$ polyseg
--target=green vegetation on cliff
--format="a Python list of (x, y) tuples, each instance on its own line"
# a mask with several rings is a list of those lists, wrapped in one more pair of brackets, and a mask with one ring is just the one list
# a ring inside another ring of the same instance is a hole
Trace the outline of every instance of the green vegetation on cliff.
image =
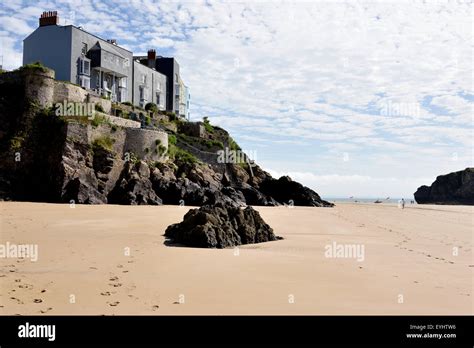
[(109, 136), (104, 135), (96, 139), (92, 142), (92, 147), (93, 151), (97, 149), (102, 149), (110, 151), (112, 151), (114, 142), (114, 139), (113, 139)]

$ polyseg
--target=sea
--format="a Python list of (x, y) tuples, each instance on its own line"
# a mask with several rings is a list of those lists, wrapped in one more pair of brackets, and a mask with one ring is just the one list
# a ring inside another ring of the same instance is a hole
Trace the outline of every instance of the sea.
[[(398, 204), (398, 201), (402, 199), (401, 197), (399, 198), (388, 197), (380, 198), (364, 198), (354, 197), (350, 198), (330, 197), (322, 197), (322, 199), (334, 203), (375, 203), (376, 201), (381, 204)], [(408, 198), (404, 197), (405, 205), (416, 204), (416, 201), (412, 198)]]

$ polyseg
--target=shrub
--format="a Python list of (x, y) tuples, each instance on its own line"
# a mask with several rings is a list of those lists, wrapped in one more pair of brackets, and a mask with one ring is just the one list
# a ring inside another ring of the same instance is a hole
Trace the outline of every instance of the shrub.
[(145, 109), (146, 111), (150, 111), (156, 113), (154, 112), (158, 112), (158, 106), (154, 103), (150, 102), (145, 105)]
[(167, 111), (165, 114), (168, 116), (170, 121), (174, 121), (177, 120), (177, 117), (175, 113), (173, 112)]
[(168, 144), (171, 145), (176, 145), (177, 141), (177, 139), (175, 135), (171, 134), (169, 134), (168, 137)]
[(232, 139), (234, 138), (229, 137), (229, 146), (231, 150), (236, 151), (241, 151), (241, 149), (239, 145)]
[(112, 150), (114, 142), (114, 140), (108, 136), (102, 136), (98, 138), (97, 138), (93, 141), (92, 146), (93, 150), (100, 148), (100, 149), (104, 149), (110, 151)]
[(224, 146), (222, 142), (217, 140), (206, 140), (203, 142), (206, 147), (209, 148), (209, 149), (213, 147), (217, 147), (221, 149), (224, 149)]
[(214, 129), (212, 125), (211, 126), (209, 119), (208, 121), (208, 117), (203, 117), (203, 123), (204, 127), (208, 133), (213, 133), (214, 131)]
[(102, 124), (108, 124), (110, 123), (104, 116), (96, 114), (92, 120), (91, 119), (91, 124), (94, 128)]
[(175, 145), (170, 145), (168, 149), (168, 153), (171, 159), (174, 159), (175, 163), (179, 166), (185, 164), (191, 164), (198, 163), (199, 161), (194, 155), (185, 150), (180, 148)]
[(158, 153), (161, 155), (165, 154), (167, 149), (166, 148), (165, 146), (161, 145), (159, 145), (158, 148)]
[(151, 123), (151, 117), (149, 116), (145, 116), (145, 123), (146, 125), (150, 125)]
[(131, 102), (127, 101), (126, 102), (122, 102), (121, 104), (126, 105), (132, 107), (133, 107), (133, 104)]
[(38, 61), (33, 63), (27, 64), (19, 68), (18, 71), (33, 70), (38, 70), (42, 72), (46, 72), (48, 69), (40, 62)]
[(10, 139), (10, 148), (12, 151), (16, 151), (20, 149), (25, 139), (23, 136), (15, 136)]

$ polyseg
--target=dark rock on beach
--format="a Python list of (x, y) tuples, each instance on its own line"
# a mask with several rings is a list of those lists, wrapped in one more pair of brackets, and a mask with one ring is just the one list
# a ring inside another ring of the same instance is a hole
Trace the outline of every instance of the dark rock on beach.
[(269, 178), (260, 184), (259, 188), (261, 192), (271, 197), (282, 204), (286, 204), (300, 206), (331, 207), (335, 204), (322, 200), (318, 194), (309, 188), (299, 183), (294, 181), (289, 176), (283, 176), (278, 179)]
[(463, 205), (474, 205), (474, 168), (467, 168), (464, 170), (460, 171), (438, 176), (431, 186), (427, 186), (425, 185), (418, 188), (414, 195), (416, 202), (420, 204), (440, 204)]
[(114, 204), (139, 205), (161, 205), (162, 201), (153, 190), (151, 181), (149, 180), (150, 172), (148, 165), (144, 162), (141, 161), (133, 165), (131, 162), (126, 162), (118, 184), (109, 195), (108, 202)]
[(182, 222), (171, 225), (166, 229), (165, 236), (169, 238), (175, 243), (183, 244), (190, 247), (211, 248), (223, 248), (236, 246), (244, 244), (251, 244), (277, 240), (279, 237), (275, 236), (271, 227), (263, 220), (258, 212), (249, 206), (244, 209), (228, 203), (218, 203), (214, 205), (206, 205), (198, 209), (193, 209), (186, 213)]

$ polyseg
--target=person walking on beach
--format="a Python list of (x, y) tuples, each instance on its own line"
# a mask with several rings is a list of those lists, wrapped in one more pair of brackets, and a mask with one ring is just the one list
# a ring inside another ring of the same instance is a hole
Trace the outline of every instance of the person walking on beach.
[(405, 205), (405, 202), (403, 197), (400, 201), (399, 199), (398, 206), (399, 204), (399, 208), (404, 209)]

